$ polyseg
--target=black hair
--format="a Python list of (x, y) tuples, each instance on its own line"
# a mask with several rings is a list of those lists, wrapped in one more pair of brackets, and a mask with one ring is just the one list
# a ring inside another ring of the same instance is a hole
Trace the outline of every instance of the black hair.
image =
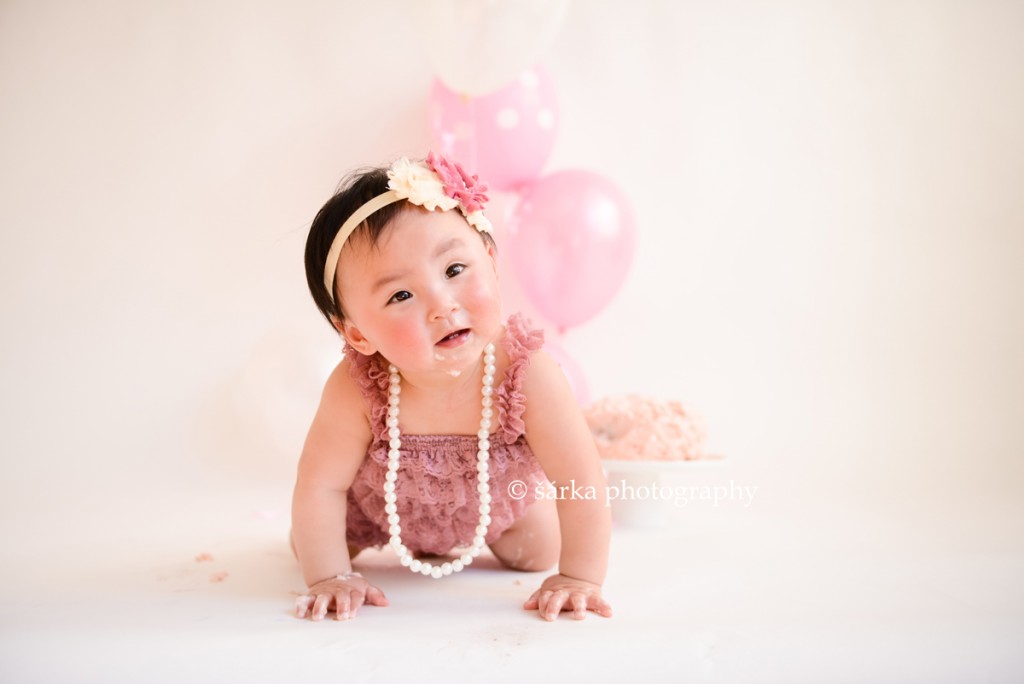
[[(344, 222), (365, 203), (388, 190), (388, 179), (386, 169), (378, 168), (366, 168), (351, 172), (339, 185), (334, 194), (319, 211), (313, 221), (306, 241), (304, 261), (307, 284), (315, 304), (321, 313), (334, 328), (333, 319), (345, 320), (340, 304), (326, 288), (324, 282), (326, 259), (334, 239)], [(406, 207), (407, 203), (403, 201), (386, 206), (369, 216), (354, 232), (362, 232), (374, 245), (389, 222)]]
[[(362, 205), (388, 190), (387, 168), (370, 167), (357, 170), (346, 176), (339, 185), (334, 194), (319, 211), (313, 221), (306, 241), (304, 258), (307, 283), (314, 302), (321, 313), (334, 328), (334, 320), (344, 321), (345, 317), (341, 306), (340, 295), (336, 300), (324, 285), (326, 259), (334, 239), (344, 222), (358, 210)], [(375, 246), (390, 222), (404, 211), (414, 206), (403, 199), (375, 211), (355, 229), (349, 239), (366, 239), (370, 246)], [(481, 232), (481, 237), (487, 245), (494, 246), (493, 238), (489, 233)]]

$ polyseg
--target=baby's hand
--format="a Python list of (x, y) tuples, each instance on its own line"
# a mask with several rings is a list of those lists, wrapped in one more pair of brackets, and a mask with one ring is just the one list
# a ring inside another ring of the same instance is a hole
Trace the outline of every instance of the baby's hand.
[(574, 619), (581, 620), (585, 617), (587, 610), (591, 610), (604, 617), (611, 617), (612, 611), (610, 606), (601, 596), (601, 586), (581, 580), (558, 574), (547, 578), (539, 589), (533, 593), (523, 606), (525, 610), (538, 610), (541, 617), (549, 621), (554, 621), (562, 610), (572, 610)]
[(299, 596), (296, 600), (296, 617), (302, 619), (309, 613), (314, 621), (323, 620), (330, 608), (334, 607), (337, 620), (346, 620), (356, 617), (359, 608), (365, 603), (378, 606), (388, 606), (388, 600), (379, 588), (371, 584), (357, 572), (352, 572), (318, 582), (310, 587), (308, 594)]

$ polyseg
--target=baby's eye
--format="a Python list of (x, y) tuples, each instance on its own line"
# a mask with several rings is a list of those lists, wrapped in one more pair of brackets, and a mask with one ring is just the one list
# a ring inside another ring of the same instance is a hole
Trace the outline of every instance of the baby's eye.
[(404, 301), (412, 297), (411, 293), (407, 291), (398, 291), (388, 300), (388, 304)]
[(448, 278), (452, 278), (458, 275), (464, 271), (466, 267), (462, 263), (457, 263), (448, 267), (446, 271), (446, 275)]

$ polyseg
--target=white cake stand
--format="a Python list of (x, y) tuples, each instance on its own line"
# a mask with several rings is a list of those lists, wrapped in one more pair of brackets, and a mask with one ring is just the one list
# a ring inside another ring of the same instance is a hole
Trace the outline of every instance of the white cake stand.
[(630, 527), (651, 528), (663, 526), (686, 505), (681, 497), (686, 497), (687, 472), (693, 474), (711, 472), (728, 468), (730, 462), (723, 458), (690, 460), (601, 460), (607, 481), (606, 500), (611, 508), (614, 522), (618, 525)]

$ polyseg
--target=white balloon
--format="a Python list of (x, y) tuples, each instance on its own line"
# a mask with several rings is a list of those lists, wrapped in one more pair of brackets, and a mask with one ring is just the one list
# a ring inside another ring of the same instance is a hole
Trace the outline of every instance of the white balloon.
[(479, 96), (499, 89), (515, 79), (523, 70), (534, 65), (553, 41), (566, 15), (569, 0), (411, 0), (409, 4), (417, 33), (421, 36), (425, 49), (438, 77), (450, 89), (466, 96)]

